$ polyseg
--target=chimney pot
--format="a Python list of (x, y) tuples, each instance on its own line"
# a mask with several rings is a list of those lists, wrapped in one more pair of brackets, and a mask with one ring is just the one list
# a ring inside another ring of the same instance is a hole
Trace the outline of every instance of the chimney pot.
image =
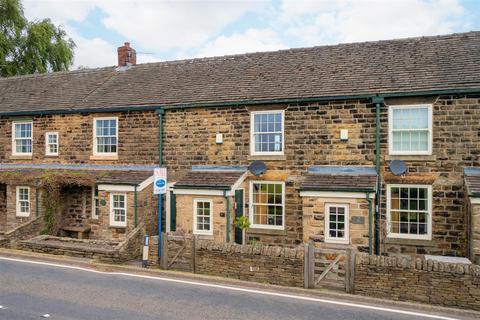
[(118, 55), (118, 66), (121, 67), (133, 65), (136, 65), (136, 53), (135, 49), (131, 48), (129, 42), (125, 42), (123, 46), (119, 47), (118, 47), (117, 51)]

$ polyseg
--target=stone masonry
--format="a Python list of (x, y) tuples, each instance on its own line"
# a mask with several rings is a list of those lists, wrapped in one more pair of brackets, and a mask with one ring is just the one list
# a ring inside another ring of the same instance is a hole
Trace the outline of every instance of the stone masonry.
[(316, 246), (324, 247), (329, 245), (325, 240), (325, 208), (326, 204), (348, 204), (349, 208), (349, 244), (342, 246), (354, 246), (358, 251), (368, 252), (368, 228), (369, 214), (368, 203), (366, 199), (337, 198), (304, 197), (303, 200), (304, 213), (303, 217), (304, 229), (304, 242), (313, 241)]
[(463, 264), (447, 263), (421, 259), (410, 256), (402, 255), (389, 257), (377, 256), (369, 256), (365, 254), (357, 254), (355, 270), (355, 293), (357, 294), (403, 301), (410, 301), (460, 308), (480, 310), (480, 266), (471, 264)]

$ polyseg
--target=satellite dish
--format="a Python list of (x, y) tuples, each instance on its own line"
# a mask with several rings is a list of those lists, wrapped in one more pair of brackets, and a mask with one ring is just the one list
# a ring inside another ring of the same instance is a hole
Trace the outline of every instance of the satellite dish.
[(403, 175), (407, 170), (407, 167), (404, 161), (400, 160), (394, 160), (390, 162), (389, 168), (392, 173), (397, 176)]
[(264, 162), (263, 161), (255, 160), (257, 161), (253, 161), (249, 166), (249, 171), (256, 176), (258, 176), (264, 174), (266, 171), (266, 166)]

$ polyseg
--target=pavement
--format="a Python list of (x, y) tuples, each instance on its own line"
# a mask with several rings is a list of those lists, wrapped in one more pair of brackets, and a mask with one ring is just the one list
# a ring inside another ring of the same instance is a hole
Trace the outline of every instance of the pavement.
[(125, 266), (98, 264), (88, 260), (28, 253), (12, 250), (0, 249), (0, 319), (17, 320), (40, 319), (44, 318), (55, 319), (190, 319), (273, 319), (277, 320), (288, 319), (393, 319), (441, 319), (445, 320), (462, 319), (480, 319), (480, 313), (471, 311), (376, 299), (366, 297), (314, 290), (266, 285), (215, 277), (202, 276), (176, 272), (143, 269), (133, 266)]

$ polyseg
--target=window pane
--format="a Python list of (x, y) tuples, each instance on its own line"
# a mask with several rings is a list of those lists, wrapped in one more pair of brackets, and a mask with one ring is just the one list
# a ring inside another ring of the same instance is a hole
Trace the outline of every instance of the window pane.
[(252, 187), (253, 208), (254, 224), (263, 224), (277, 226), (283, 226), (283, 209), (282, 186), (281, 184), (261, 183), (254, 183)]
[(97, 148), (96, 153), (117, 153), (117, 144), (116, 131), (117, 121), (113, 119), (111, 120), (96, 120), (96, 136)]
[[(426, 188), (411, 186), (413, 187), (403, 187), (399, 188), (395, 187), (389, 188), (390, 196), (391, 200), (390, 205), (390, 225), (392, 233), (397, 233), (417, 235), (427, 234), (426, 226), (428, 221), (429, 214), (425, 212), (428, 208), (427, 198), (428, 196), (428, 189)], [(397, 200), (396, 196), (400, 196), (400, 200)], [(400, 207), (397, 206), (398, 201), (400, 201)]]

